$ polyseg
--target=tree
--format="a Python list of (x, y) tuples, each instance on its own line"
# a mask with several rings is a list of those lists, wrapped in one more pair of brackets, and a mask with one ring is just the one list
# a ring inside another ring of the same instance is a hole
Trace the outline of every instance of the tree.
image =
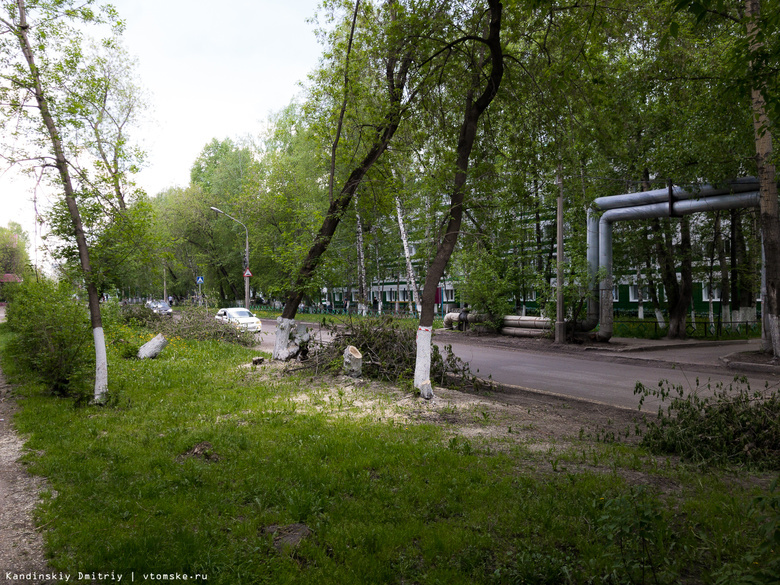
[[(723, 53), (722, 58), (731, 63), (730, 75), (724, 84), (748, 94), (750, 98), (749, 110), (753, 123), (756, 167), (760, 185), (760, 220), (763, 243), (766, 291), (762, 304), (764, 323), (765, 347), (780, 356), (780, 212), (773, 145), (773, 116), (780, 116), (780, 96), (772, 89), (776, 86), (780, 53), (780, 7), (775, 0), (743, 0), (728, 2), (724, 0), (681, 0), (673, 4), (674, 12), (687, 11), (694, 15), (698, 23), (717, 21), (726, 28), (734, 42), (731, 50)], [(672, 21), (669, 33), (678, 35), (679, 23)]]
[[(430, 379), (431, 351), (431, 337), (435, 308), (436, 290), (457, 242), (462, 220), (470, 155), (477, 136), (479, 119), (497, 95), (504, 74), (504, 53), (501, 43), (502, 5), (499, 0), (487, 0), (488, 8), (485, 13), (489, 21), (487, 35), (483, 37), (467, 37), (478, 44), (478, 48), (467, 52), (471, 74), (466, 91), (465, 106), (456, 149), (455, 172), (445, 230), (437, 248), (436, 254), (427, 272), (422, 297), (422, 306), (417, 335), (417, 356), (414, 379), (414, 386), (419, 389), (423, 398), (430, 399), (433, 395)], [(462, 38), (449, 44), (454, 47), (468, 39)], [(477, 28), (485, 26), (478, 17)]]
[[(411, 22), (420, 26), (421, 21), (405, 12), (398, 1), (389, 0), (383, 4), (383, 13), (364, 15), (361, 23), (356, 4), (352, 22), (361, 24), (373, 32), (374, 41), (378, 43), (378, 56), (354, 64), (365, 68), (361, 77), (344, 73), (341, 95), (352, 93), (358, 77), (368, 93), (356, 114), (364, 119), (358, 129), (360, 154), (351, 162), (352, 168), (339, 191), (332, 196), (322, 224), (298, 271), (287, 296), (278, 331), (274, 354), (276, 358), (286, 352), (287, 341), (283, 336), (288, 335), (308, 283), (312, 278), (331, 242), (342, 219), (347, 212), (357, 189), (368, 173), (388, 148), (402, 120), (408, 103), (416, 91), (407, 87), (413, 61), (415, 39), (405, 27)], [(356, 25), (351, 25), (343, 62), (345, 70), (352, 66), (353, 34)], [(337, 134), (340, 135), (345, 107), (340, 104), (338, 108)], [(369, 128), (369, 136), (362, 136), (363, 128)], [(377, 24), (381, 27), (378, 31), (371, 28)], [(331, 166), (331, 176), (335, 175), (335, 168)], [(335, 151), (338, 140), (332, 142)], [(372, 54), (366, 51), (363, 59)]]
[[(82, 57), (82, 36), (74, 23), (84, 24), (95, 23), (105, 20), (113, 22), (116, 16), (112, 9), (106, 9), (102, 15), (93, 10), (94, 1), (77, 2), (65, 0), (35, 2), (32, 9), (39, 19), (33, 20), (24, 0), (3, 3), (2, 30), (0, 48), (4, 55), (2, 76), (4, 83), (1, 90), (4, 103), (9, 104), (4, 116), (6, 120), (14, 116), (20, 125), (23, 121), (31, 123), (29, 139), (44, 148), (44, 152), (36, 156), (45, 170), (54, 168), (56, 172), (54, 183), (60, 187), (70, 216), (84, 281), (87, 289), (90, 317), (96, 357), (94, 400), (102, 401), (108, 388), (107, 361), (98, 292), (92, 270), (89, 247), (85, 235), (77, 201), (77, 184), (70, 159), (74, 156), (72, 134), (80, 125), (66, 106), (73, 100), (63, 98), (64, 88), (73, 87)], [(26, 112), (30, 101), (38, 114), (40, 120), (31, 120)]]
[(14, 222), (9, 222), (8, 227), (0, 227), (0, 274), (14, 274), (18, 276), (26, 275), (29, 271), (30, 259), (28, 253), (29, 240), (27, 235), (19, 224)]

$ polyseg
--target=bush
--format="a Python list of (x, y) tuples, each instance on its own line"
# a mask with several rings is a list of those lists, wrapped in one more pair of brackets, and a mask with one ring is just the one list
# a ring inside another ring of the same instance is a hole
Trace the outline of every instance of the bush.
[(511, 276), (504, 260), (488, 253), (473, 250), (461, 252), (458, 268), (466, 276), (460, 285), (459, 294), (461, 302), (468, 304), (472, 312), (476, 314), (484, 314), (488, 316), (486, 323), (492, 330), (497, 331), (503, 327), (503, 317), (513, 313), (514, 305), (510, 300), (514, 287)]
[[(407, 320), (385, 316), (353, 319), (343, 323), (328, 325), (324, 318), (323, 325), (333, 336), (328, 344), (314, 348), (304, 367), (321, 371), (339, 371), (343, 364), (343, 355), (346, 348), (351, 345), (357, 347), (363, 356), (362, 367), (363, 375), (369, 378), (393, 382), (413, 379), (416, 359), (416, 329), (409, 328)], [(431, 380), (440, 385), (454, 382), (461, 385), (474, 383), (475, 379), (470, 373), (468, 366), (452, 354), (450, 347), (445, 347), (444, 355), (434, 343), (432, 347), (431, 366)]]
[(231, 324), (220, 322), (215, 319), (215, 311), (209, 310), (204, 307), (189, 307), (178, 312), (175, 318), (157, 316), (151, 326), (155, 331), (161, 333), (169, 338), (178, 337), (184, 339), (200, 341), (215, 340), (225, 341), (247, 346), (258, 344), (254, 334)]
[(9, 353), (22, 368), (33, 374), (52, 392), (59, 395), (77, 394), (88, 382), (94, 369), (94, 354), (88, 309), (75, 298), (75, 291), (68, 283), (46, 280), (27, 280), (20, 285), (6, 311), (8, 326), (15, 335), (9, 345)]
[(135, 304), (133, 305), (125, 305), (121, 307), (120, 316), (120, 321), (128, 325), (136, 327), (149, 327), (159, 321), (159, 316), (153, 312), (150, 308), (144, 305)]
[(698, 390), (685, 395), (682, 386), (672, 386), (665, 382), (661, 382), (658, 389), (649, 389), (640, 383), (636, 385), (635, 394), (641, 394), (640, 407), (646, 396), (660, 397), (662, 404), (671, 396), (671, 401), (664, 412), (663, 406), (659, 407), (658, 418), (649, 423), (641, 443), (655, 452), (676, 454), (693, 461), (703, 463), (748, 465), (760, 469), (780, 470), (780, 394), (776, 391), (771, 393), (751, 392), (749, 386), (736, 382), (726, 387), (719, 386), (712, 390), (708, 383), (705, 396), (700, 396)]

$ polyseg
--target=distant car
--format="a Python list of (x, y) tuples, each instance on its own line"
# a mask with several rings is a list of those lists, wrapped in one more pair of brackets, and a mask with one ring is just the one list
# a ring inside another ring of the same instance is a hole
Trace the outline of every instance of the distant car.
[(150, 304), (150, 308), (154, 313), (165, 316), (169, 316), (172, 315), (172, 309), (169, 304), (165, 301), (155, 301)]
[(248, 310), (244, 308), (227, 308), (219, 310), (215, 317), (215, 320), (226, 323), (232, 323), (251, 332), (261, 332), (261, 321)]

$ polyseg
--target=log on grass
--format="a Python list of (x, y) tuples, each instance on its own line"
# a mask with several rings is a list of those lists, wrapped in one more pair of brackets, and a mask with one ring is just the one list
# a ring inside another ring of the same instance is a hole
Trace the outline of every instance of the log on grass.
[(139, 350), (137, 355), (138, 359), (151, 359), (156, 357), (167, 346), (168, 340), (161, 334), (158, 335), (142, 346)]

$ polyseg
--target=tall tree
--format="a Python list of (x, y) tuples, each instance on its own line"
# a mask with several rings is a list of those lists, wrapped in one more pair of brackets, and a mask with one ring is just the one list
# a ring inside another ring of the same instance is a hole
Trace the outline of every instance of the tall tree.
[[(504, 74), (504, 52), (501, 44), (502, 4), (499, 0), (488, 0), (484, 15), (488, 20), (487, 33), (484, 37), (475, 35), (455, 40), (449, 44), (455, 46), (468, 40), (478, 45), (475, 49), (463, 52), (471, 57), (466, 70), (471, 71), (465, 97), (465, 105), (456, 149), (455, 173), (444, 234), (438, 245), (435, 256), (427, 271), (422, 297), (422, 305), (417, 336), (417, 355), (414, 379), (414, 386), (420, 390), (422, 398), (429, 399), (434, 397), (430, 380), (432, 326), (435, 314), (436, 291), (457, 242), (462, 222), (470, 156), (477, 137), (479, 120), (497, 94)], [(477, 21), (478, 29), (486, 26), (480, 17)]]
[[(763, 244), (766, 291), (762, 301), (765, 347), (780, 356), (780, 213), (773, 145), (773, 116), (780, 116), (780, 95), (771, 89), (776, 87), (780, 57), (780, 7), (776, 0), (681, 0), (672, 4), (675, 11), (687, 10), (693, 14), (699, 23), (718, 21), (734, 41), (732, 48), (721, 57), (729, 60), (731, 66), (730, 75), (723, 85), (746, 92), (750, 97), (749, 107), (754, 130), (755, 164), (760, 184), (760, 221)], [(677, 34), (679, 25), (674, 21), (669, 29), (672, 34)]]
[(65, 203), (70, 214), (73, 232), (77, 245), (82, 273), (87, 290), (90, 316), (96, 355), (94, 399), (101, 402), (108, 388), (107, 361), (98, 292), (93, 275), (89, 251), (76, 198), (77, 181), (73, 175), (70, 157), (75, 156), (70, 139), (80, 125), (66, 106), (72, 99), (63, 98), (64, 89), (74, 86), (83, 56), (80, 25), (104, 21), (115, 22), (116, 14), (109, 7), (101, 13), (94, 10), (94, 1), (57, 0), (34, 2), (32, 14), (23, 0), (3, 2), (3, 14), (0, 18), (2, 51), (5, 56), (2, 75), (5, 82), (2, 87), (3, 102), (11, 105), (5, 116), (15, 116), (17, 120), (28, 119), (27, 106), (31, 103), (39, 115), (38, 121), (32, 120), (30, 141), (47, 144), (47, 153), (39, 155), (44, 168), (56, 169), (56, 182), (62, 190)]
[[(415, 53), (415, 38), (408, 29), (410, 23), (427, 26), (417, 15), (410, 16), (397, 0), (387, 0), (379, 13), (360, 15), (356, 5), (351, 21), (367, 27), (374, 38), (369, 39), (379, 45), (374, 57), (360, 62), (364, 69), (361, 76), (344, 74), (341, 95), (348, 94), (355, 78), (359, 79), (368, 93), (358, 115), (365, 117), (359, 126), (370, 128), (368, 136), (362, 136), (359, 144), (359, 153), (351, 163), (352, 167), (338, 192), (332, 196), (322, 224), (298, 271), (286, 300), (277, 334), (274, 356), (290, 355), (286, 348), (292, 323), (307, 286), (321, 262), (342, 219), (346, 213), (359, 186), (367, 174), (385, 152), (393, 139), (406, 110), (406, 103), (413, 98), (415, 90), (407, 87)], [(344, 52), (343, 67), (352, 67), (355, 47), (352, 32), (354, 28), (351, 24), (347, 47)], [(339, 104), (337, 128), (340, 136), (342, 118), (345, 107)], [(364, 46), (365, 56), (371, 55), (372, 51), (366, 51)], [(337, 147), (338, 141), (334, 140), (332, 144)], [(363, 43), (370, 40), (364, 36)]]

